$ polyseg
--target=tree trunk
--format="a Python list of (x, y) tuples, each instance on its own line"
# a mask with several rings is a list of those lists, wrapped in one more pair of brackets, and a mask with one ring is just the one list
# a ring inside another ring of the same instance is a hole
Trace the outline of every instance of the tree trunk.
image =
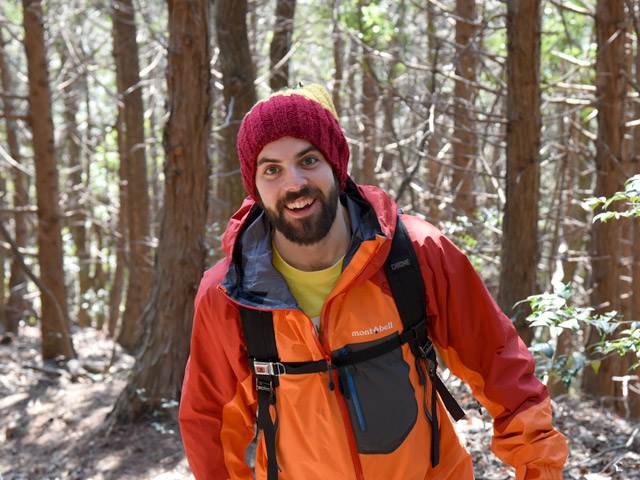
[[(391, 143), (398, 142), (398, 137), (395, 130), (394, 121), (396, 110), (395, 99), (389, 89), (385, 89), (381, 99), (383, 118), (383, 131), (381, 135), (385, 147), (386, 146)], [(394, 162), (394, 158), (403, 156), (400, 147), (397, 152), (389, 149), (384, 150), (381, 164), (383, 172), (391, 172)]]
[(332, 0), (331, 10), (333, 18), (332, 23), (333, 50), (334, 68), (332, 99), (339, 119), (342, 113), (340, 94), (342, 89), (344, 74), (344, 63), (343, 59), (344, 55), (344, 41), (342, 32), (340, 30), (340, 22), (338, 18), (338, 10), (336, 0)]
[(361, 183), (367, 185), (376, 185), (375, 173), (376, 161), (376, 125), (378, 96), (379, 92), (377, 83), (372, 69), (374, 60), (373, 55), (365, 53), (362, 65), (362, 120), (363, 130), (362, 135), (364, 144), (363, 149), (362, 163), (360, 179)]
[(139, 65), (134, 8), (132, 0), (113, 0), (112, 5), (114, 52), (118, 90), (124, 109), (124, 120), (121, 131), (124, 135), (126, 157), (120, 160), (125, 162), (126, 186), (128, 193), (128, 239), (129, 255), (128, 260), (129, 278), (126, 302), (118, 343), (130, 351), (135, 350), (140, 344), (143, 326), (141, 317), (149, 299), (153, 276), (153, 260), (150, 235), (150, 212), (144, 128), (144, 112), (139, 73)]
[(170, 116), (165, 129), (164, 145), (166, 154), (165, 181), (166, 191), (151, 301), (144, 314), (145, 328), (144, 343), (133, 374), (110, 415), (111, 420), (129, 422), (156, 409), (169, 399), (178, 400), (189, 349), (191, 328), (194, 311), (193, 302), (204, 267), (206, 252), (205, 229), (210, 168), (208, 153), (211, 122), (211, 99), (209, 33), (209, 0), (195, 0), (188, 2), (169, 0), (169, 16), (168, 81)]
[(245, 115), (257, 101), (254, 79), (254, 69), (248, 41), (246, 22), (247, 0), (215, 0), (215, 27), (220, 54), (219, 59), (223, 76), (222, 80), (225, 105), (227, 111), (224, 126), (220, 131), (222, 139), (218, 172), (219, 176), (217, 183), (218, 198), (222, 205), (218, 214), (218, 219), (225, 224), (240, 206), (246, 195), (241, 178), (237, 148), (237, 135), (241, 122)]
[[(640, 285), (640, 217), (636, 217), (632, 219), (632, 241), (631, 278), (631, 304), (630, 308), (631, 314), (630, 319), (634, 321), (640, 321), (640, 289), (636, 286)], [(640, 174), (640, 125), (636, 125), (633, 129), (632, 138), (632, 148), (630, 162), (630, 175)], [(636, 49), (634, 59), (635, 81), (637, 85), (640, 85), (640, 43), (640, 4), (637, 9), (632, 12), (633, 18), (634, 29), (636, 40)], [(630, 406), (630, 414), (635, 418), (640, 418), (640, 396), (635, 395)], [(634, 119), (640, 119), (640, 106), (636, 101), (631, 113)], [(636, 360), (638, 355), (636, 351)]]
[[(632, 276), (634, 285), (640, 285), (640, 218), (636, 217), (633, 224), (633, 249)], [(640, 125), (634, 126), (632, 136), (633, 142), (631, 162), (631, 175), (640, 173)], [(636, 47), (634, 67), (635, 67), (635, 78), (636, 84), (640, 85), (640, 11), (634, 13), (634, 21), (636, 40)], [(632, 316), (632, 320), (640, 321), (640, 291), (636, 288), (632, 293), (632, 303), (631, 308)], [(632, 114), (635, 119), (640, 119), (640, 104), (635, 102)]]
[[(17, 334), (19, 322), (25, 317), (29, 306), (25, 298), (27, 292), (27, 277), (19, 261), (13, 255), (10, 266), (9, 289), (9, 296), (5, 307), (4, 324), (5, 332)], [(24, 248), (27, 242), (28, 228), (26, 213), (17, 210), (28, 205), (28, 194), (26, 177), (22, 170), (16, 167), (11, 167), (11, 173), (13, 184), (13, 206), (16, 211), (13, 216), (14, 222), (14, 238), (16, 245), (20, 248)], [(3, 108), (6, 125), (6, 140), (10, 155), (17, 164), (22, 164), (17, 132), (18, 127), (14, 119), (15, 113), (12, 99), (7, 96), (3, 98)], [(0, 79), (3, 91), (8, 93), (13, 92), (12, 79), (5, 58), (5, 41), (0, 30)]]
[[(575, 126), (578, 124), (579, 112), (567, 113), (567, 115), (573, 115), (576, 119), (575, 123), (568, 122), (568, 130), (564, 127), (565, 121), (561, 120), (563, 124), (559, 128), (566, 152), (566, 180), (562, 186), (560, 204), (563, 207), (559, 248), (550, 250), (561, 257), (556, 260), (557, 267), (553, 275), (553, 283), (558, 280), (565, 284), (575, 284), (576, 280), (580, 281), (576, 274), (578, 270), (579, 262), (570, 258), (569, 252), (585, 251), (585, 229), (575, 228), (575, 224), (588, 225), (589, 221), (589, 215), (580, 202), (574, 201), (575, 192), (583, 192), (591, 189), (590, 174), (580, 173), (581, 166), (580, 161), (582, 156), (577, 153), (577, 146), (587, 143), (588, 139), (583, 137)], [(566, 357), (570, 358), (573, 352), (580, 350), (580, 335), (576, 332), (565, 328), (558, 337), (555, 352), (555, 358)], [(561, 379), (557, 378), (550, 378), (547, 384), (551, 396), (555, 397), (568, 392)]]
[(531, 342), (532, 334), (524, 319), (528, 312), (528, 307), (512, 308), (516, 302), (536, 293), (538, 200), (539, 189), (540, 104), (539, 70), (540, 66), (540, 1), (523, 2), (516, 0), (508, 0), (507, 5), (508, 12), (507, 19), (508, 51), (507, 65), (508, 73), (507, 113), (508, 121), (506, 139), (507, 169), (506, 178), (506, 201), (504, 210), (501, 266), (498, 302), (503, 311), (514, 320), (519, 333), (527, 345)]
[(270, 47), (270, 62), (271, 76), (269, 84), (272, 91), (276, 91), (284, 88), (289, 85), (289, 61), (284, 59), (291, 49), (292, 45), (292, 37), (294, 25), (294, 20), (296, 0), (277, 0), (275, 15), (275, 22), (273, 38)]
[(442, 142), (442, 138), (436, 131), (437, 126), (436, 119), (438, 112), (437, 104), (434, 100), (438, 87), (436, 74), (437, 75), (440, 50), (442, 41), (438, 36), (435, 24), (436, 16), (433, 6), (427, 8), (427, 25), (428, 37), (427, 54), (428, 62), (433, 70), (428, 74), (427, 87), (429, 94), (429, 100), (425, 101), (425, 108), (428, 112), (428, 116), (429, 134), (426, 145), (427, 153), (427, 178), (425, 184), (425, 188), (429, 194), (430, 200), (426, 206), (428, 218), (435, 224), (441, 213), (439, 201), (434, 194), (440, 187), (440, 180), (442, 168), (438, 158), (438, 154), (441, 150)]
[(475, 102), (475, 57), (474, 36), (477, 30), (475, 23), (476, 19), (476, 0), (456, 0), (456, 13), (457, 17), (455, 30), (456, 46), (456, 79), (454, 91), (454, 136), (452, 144), (453, 160), (452, 186), (454, 194), (453, 206), (457, 214), (471, 217), (476, 209), (473, 169), (478, 153), (477, 137), (474, 130)]
[[(85, 185), (82, 174), (83, 170), (81, 136), (78, 128), (77, 119), (79, 89), (78, 82), (73, 81), (73, 75), (66, 69), (66, 77), (64, 81), (64, 106), (63, 117), (64, 121), (63, 140), (67, 155), (67, 166), (69, 173), (67, 190), (69, 194), (68, 202), (70, 213), (65, 220), (71, 234), (79, 267), (78, 275), (77, 296), (74, 303), (78, 305), (77, 324), (82, 327), (90, 326), (91, 320), (87, 307), (87, 294), (90, 288), (90, 256), (87, 247), (87, 236), (85, 224), (87, 216), (85, 211), (87, 198)], [(60, 54), (62, 66), (67, 62), (66, 48), (63, 44)]]
[(58, 187), (59, 183), (56, 162), (50, 91), (44, 37), (43, 17), (40, 0), (23, 0), (25, 43), (29, 80), (29, 123), (32, 131), (35, 162), (38, 212), (38, 257), (42, 283), (45, 288), (41, 295), (42, 311), (42, 358), (51, 358), (59, 356), (72, 359), (75, 355), (70, 334), (70, 321), (68, 315), (64, 277), (61, 230), (61, 215), (59, 209)]
[[(0, 291), (0, 332), (5, 331), (6, 317), (7, 297), (4, 286), (6, 285), (6, 270), (5, 263), (8, 257), (7, 253), (4, 247), (0, 247), (0, 285), (3, 287)], [(0, 176), (0, 191), (5, 192), (7, 191), (7, 183), (4, 176)], [(0, 195), (0, 208), (5, 209), (6, 207), (6, 200)]]
[[(120, 317), (120, 310), (125, 282), (125, 265), (127, 264), (126, 251), (126, 236), (128, 220), (126, 213), (128, 210), (128, 191), (121, 180), (119, 188), (119, 200), (120, 208), (117, 222), (115, 243), (116, 255), (116, 264), (111, 289), (109, 293), (109, 311), (107, 323), (107, 332), (109, 337), (114, 337)], [(126, 158), (126, 150), (122, 136), (118, 134), (118, 150), (121, 158)], [(117, 128), (119, 132), (122, 130), (124, 121), (124, 112), (122, 107), (118, 107), (118, 113)], [(121, 179), (126, 177), (124, 163), (120, 162), (118, 175)]]
[[(597, 175), (594, 196), (610, 197), (621, 188), (620, 166), (622, 162), (622, 146), (624, 131), (624, 97), (626, 92), (624, 43), (625, 29), (625, 20), (624, 0), (598, 0), (596, 8), (596, 28), (598, 48), (596, 66), (596, 94), (598, 114), (598, 133), (596, 143), (596, 167)], [(620, 223), (615, 221), (603, 222), (597, 221), (592, 225), (591, 287), (591, 303), (599, 314), (619, 308), (619, 283)], [(620, 396), (619, 385), (612, 381), (612, 376), (625, 374), (620, 358), (611, 356), (603, 361), (597, 374), (591, 369), (586, 370), (584, 386), (586, 392), (597, 396)], [(596, 343), (601, 337), (596, 331), (592, 331), (588, 339), (588, 344)]]
[[(356, 93), (358, 90), (356, 83), (357, 77), (359, 70), (356, 66), (361, 64), (362, 51), (359, 43), (351, 39), (349, 40), (347, 50), (345, 64), (350, 66), (346, 71), (346, 77), (343, 81), (343, 90), (346, 95), (343, 110), (347, 119), (346, 131), (359, 131), (361, 124), (360, 120), (357, 114), (360, 103), (360, 99)], [(362, 147), (360, 141), (356, 144), (350, 146), (350, 150), (349, 169), (352, 177), (357, 181), (359, 181), (358, 175), (361, 169)]]

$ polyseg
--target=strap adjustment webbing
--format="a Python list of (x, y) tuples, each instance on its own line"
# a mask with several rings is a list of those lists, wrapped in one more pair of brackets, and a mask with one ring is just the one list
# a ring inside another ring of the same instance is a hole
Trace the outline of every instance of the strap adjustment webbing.
[[(251, 368), (255, 374), (258, 400), (258, 408), (257, 423), (264, 435), (267, 454), (267, 471), (269, 480), (277, 480), (280, 469), (277, 462), (276, 449), (277, 416), (276, 399), (276, 388), (279, 384), (279, 375), (285, 372), (279, 367), (278, 356), (273, 325), (273, 318), (270, 312), (240, 308), (240, 312), (245, 341), (249, 355), (254, 358), (259, 358), (263, 360), (251, 363)], [(272, 405), (275, 412), (275, 423), (272, 418), (271, 410)]]

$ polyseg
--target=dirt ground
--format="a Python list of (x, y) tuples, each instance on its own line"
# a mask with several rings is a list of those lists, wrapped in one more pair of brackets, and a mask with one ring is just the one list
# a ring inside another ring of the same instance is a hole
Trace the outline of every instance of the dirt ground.
[[(18, 338), (10, 340), (5, 337), (0, 345), (0, 480), (66, 479), (85, 480), (166, 480), (193, 479), (184, 455), (176, 419), (177, 406), (168, 404), (165, 409), (135, 425), (116, 428), (107, 435), (101, 427), (105, 418), (126, 381), (127, 373), (134, 364), (133, 358), (125, 354), (100, 332), (90, 329), (74, 332), (74, 343), (79, 360), (73, 375), (53, 362), (42, 363), (39, 352), (39, 331), (34, 327), (22, 327)], [(608, 408), (593, 401), (568, 396), (555, 400), (555, 426), (567, 436), (570, 452), (564, 476), (568, 479), (598, 480), (603, 479), (640, 480), (640, 422), (619, 417)], [(469, 414), (456, 427), (474, 457), (477, 480), (504, 480), (515, 478), (512, 469), (500, 463), (490, 451), (491, 433), (490, 418), (469, 395), (465, 386), (453, 378), (448, 383)]]

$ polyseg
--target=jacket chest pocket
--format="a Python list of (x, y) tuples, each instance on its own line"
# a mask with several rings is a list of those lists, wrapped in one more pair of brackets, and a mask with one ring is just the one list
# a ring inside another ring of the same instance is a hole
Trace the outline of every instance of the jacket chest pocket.
[[(359, 452), (363, 454), (386, 454), (392, 452), (401, 445), (416, 423), (418, 410), (414, 388), (409, 379), (410, 367), (404, 359), (401, 348), (396, 348), (391, 351), (366, 361), (338, 368), (340, 383), (340, 390), (348, 406), (351, 421)], [(386, 337), (372, 342), (349, 345), (337, 352), (337, 356), (366, 349), (390, 338)]]

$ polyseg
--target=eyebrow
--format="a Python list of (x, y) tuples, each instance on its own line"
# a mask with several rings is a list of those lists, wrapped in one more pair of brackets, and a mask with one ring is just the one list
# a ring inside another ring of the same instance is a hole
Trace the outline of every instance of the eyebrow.
[[(317, 148), (313, 145), (311, 145), (306, 148), (295, 155), (297, 157), (295, 158), (300, 158), (311, 152), (315, 151), (319, 152), (318, 148)], [(257, 160), (257, 166), (259, 166), (265, 163), (278, 163), (281, 161), (277, 159), (272, 159), (267, 157), (263, 157), (263, 158)]]

